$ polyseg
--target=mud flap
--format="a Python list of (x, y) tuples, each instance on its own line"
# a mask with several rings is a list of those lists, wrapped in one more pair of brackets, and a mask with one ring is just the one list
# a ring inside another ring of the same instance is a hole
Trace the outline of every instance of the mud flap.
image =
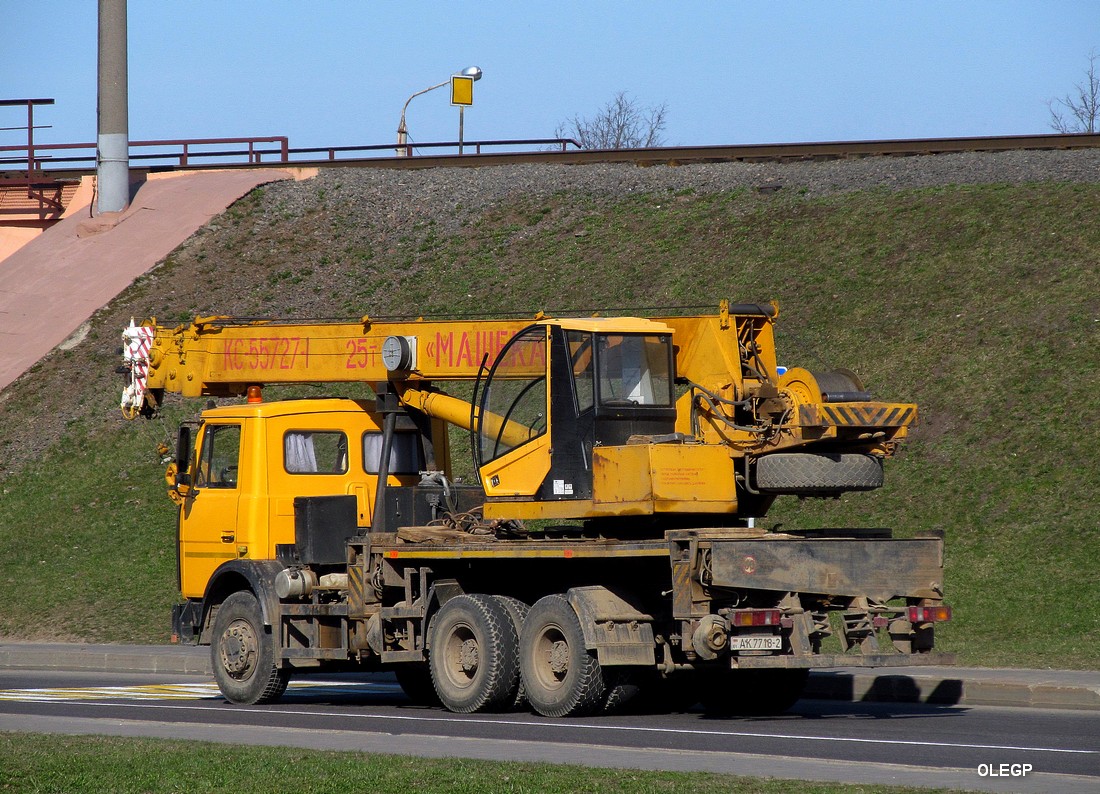
[(601, 666), (652, 666), (656, 664), (654, 634), (652, 625), (653, 617), (641, 611), (621, 596), (602, 586), (572, 588), (566, 594), (569, 603), (578, 615), (587, 648), (596, 651)]

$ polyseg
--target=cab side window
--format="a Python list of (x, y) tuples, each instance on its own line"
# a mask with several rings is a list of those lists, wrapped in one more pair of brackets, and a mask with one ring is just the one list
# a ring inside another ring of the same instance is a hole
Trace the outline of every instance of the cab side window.
[(196, 481), (196, 487), (221, 488), (234, 489), (237, 485), (240, 449), (241, 429), (239, 425), (205, 425), (201, 454)]
[(348, 446), (347, 437), (343, 432), (295, 430), (287, 432), (284, 437), (284, 468), (289, 474), (345, 474), (348, 469)]
[[(419, 434), (412, 432), (394, 432), (388, 468), (389, 475), (406, 474), (417, 474), (425, 468), (424, 456)], [(380, 466), (384, 436), (381, 432), (369, 431), (362, 436), (364, 471), (369, 474), (378, 474)]]

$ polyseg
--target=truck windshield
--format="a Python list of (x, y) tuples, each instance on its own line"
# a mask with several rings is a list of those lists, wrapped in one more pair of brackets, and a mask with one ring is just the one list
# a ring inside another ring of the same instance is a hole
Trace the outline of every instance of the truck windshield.
[(599, 335), (597, 359), (599, 401), (601, 405), (616, 407), (631, 406), (670, 406), (672, 402), (671, 351), (671, 337), (664, 335), (624, 335)]

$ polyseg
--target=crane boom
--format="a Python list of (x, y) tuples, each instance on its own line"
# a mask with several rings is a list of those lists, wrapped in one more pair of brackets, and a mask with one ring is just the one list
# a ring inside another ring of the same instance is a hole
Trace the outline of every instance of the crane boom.
[[(366, 317), (357, 323), (262, 320), (244, 321), (226, 317), (200, 317), (190, 324), (168, 329), (151, 320), (144, 325), (155, 330), (149, 357), (148, 388), (178, 392), (186, 396), (219, 395), (244, 395), (251, 384), (295, 383), (386, 382), (395, 370), (403, 372), (412, 380), (474, 380), (487, 356), (490, 362), (519, 330), (531, 325), (532, 319), (514, 320), (375, 322)], [(410, 352), (414, 359), (398, 370), (389, 369), (385, 362), (387, 340), (393, 340), (393, 355), (400, 355), (401, 340), (417, 342)]]
[[(540, 312), (529, 318), (378, 321), (366, 316), (356, 322), (244, 319), (221, 316), (197, 317), (192, 323), (173, 327), (158, 324), (154, 317), (142, 324), (148, 343), (147, 389), (178, 392), (185, 396), (243, 396), (251, 384), (295, 383), (384, 382), (402, 374), (412, 380), (443, 381), (475, 380), (485, 362), (492, 363), (511, 338), (533, 323), (548, 319)], [(755, 361), (758, 379), (766, 379), (776, 366), (771, 324), (779, 310), (773, 305), (730, 305), (723, 300), (718, 314), (653, 318), (670, 327), (677, 336), (676, 373), (706, 387), (718, 389), (741, 382), (745, 356)], [(387, 340), (393, 340), (391, 354), (398, 355), (402, 340), (409, 344), (410, 366), (389, 368), (385, 361)]]
[[(773, 330), (778, 306), (721, 302), (716, 314), (672, 317), (551, 319), (541, 313), (523, 319), (373, 320), (368, 315), (355, 322), (244, 319), (219, 316), (197, 317), (192, 323), (168, 328), (152, 319), (125, 332), (131, 381), (121, 403), (128, 417), (155, 411), (164, 391), (187, 396), (244, 396), (250, 387), (268, 384), (362, 382), (377, 392), (391, 390), (412, 407), (430, 413), (433, 401), (442, 419), (468, 428), (479, 412), (464, 401), (443, 397), (433, 383), (479, 379), (520, 333), (536, 325), (577, 328), (579, 333), (622, 334), (654, 333), (672, 338), (674, 377), (689, 390), (677, 400), (676, 433), (758, 454), (811, 443), (854, 441), (878, 455), (889, 455), (916, 419), (916, 405), (872, 401), (855, 374), (847, 371), (820, 373), (778, 367)], [(511, 351), (512, 362), (495, 370), (498, 379), (521, 378), (546, 365), (545, 357), (526, 366), (522, 345)], [(508, 435), (525, 439), (528, 434), (508, 423)], [(504, 417), (485, 415), (501, 429)]]

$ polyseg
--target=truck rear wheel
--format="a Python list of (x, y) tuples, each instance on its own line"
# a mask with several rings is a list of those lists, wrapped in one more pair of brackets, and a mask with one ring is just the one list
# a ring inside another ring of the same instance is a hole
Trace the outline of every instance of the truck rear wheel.
[(535, 603), (527, 617), (520, 639), (520, 668), (528, 700), (533, 709), (544, 716), (557, 717), (576, 716), (592, 712), (602, 705), (607, 688), (602, 669), (595, 655), (587, 650), (578, 617), (564, 595), (549, 595)]
[(258, 601), (251, 592), (243, 591), (231, 594), (219, 608), (214, 623), (211, 649), (212, 667), (215, 679), (221, 692), (230, 702), (246, 705), (269, 703), (278, 700), (286, 690), (289, 679), (288, 672), (279, 668), (276, 662), (273, 639), (266, 630)]
[(513, 710), (519, 710), (526, 706), (527, 702), (526, 691), (522, 681), (522, 677), (519, 672), (518, 659), (518, 639), (521, 635), (523, 626), (531, 607), (525, 602), (511, 596), (493, 595), (494, 599), (505, 608), (512, 620), (517, 639), (517, 666), (513, 693), (511, 698)]
[(514, 702), (516, 682), (518, 678), (518, 642), (512, 619), (505, 607), (492, 597), (483, 595), (462, 595), (447, 601), (431, 621), (429, 663), (433, 684), (441, 702), (448, 710), (460, 713), (469, 713), (507, 708)]
[(810, 672), (805, 669), (756, 669), (752, 670), (737, 670), (715, 674), (702, 674), (699, 683), (700, 699), (707, 713), (716, 716), (761, 716), (782, 714), (791, 708), (801, 696)]

